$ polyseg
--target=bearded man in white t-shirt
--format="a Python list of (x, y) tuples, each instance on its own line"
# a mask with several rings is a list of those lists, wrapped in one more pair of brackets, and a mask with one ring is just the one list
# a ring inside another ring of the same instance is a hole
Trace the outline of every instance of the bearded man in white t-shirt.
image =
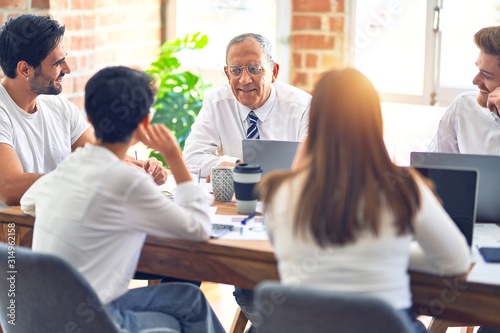
[[(94, 132), (76, 106), (60, 95), (63, 87), (63, 77), (71, 72), (66, 58), (67, 54), (63, 39), (65, 28), (57, 21), (47, 16), (24, 14), (7, 21), (0, 29), (0, 64), (5, 76), (0, 83), (0, 207), (4, 203), (8, 205), (18, 205), (22, 194), (42, 175), (51, 171), (76, 148), (95, 141)], [(163, 184), (166, 179), (166, 171), (160, 162), (154, 159), (143, 162), (133, 162), (152, 174), (157, 184)]]

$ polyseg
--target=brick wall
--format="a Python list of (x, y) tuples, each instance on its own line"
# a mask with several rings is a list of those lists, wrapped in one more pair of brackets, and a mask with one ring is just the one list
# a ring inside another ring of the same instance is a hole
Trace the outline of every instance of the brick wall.
[[(90, 76), (96, 71), (104, 66), (121, 64), (147, 68), (156, 57), (161, 41), (161, 9), (163, 0), (0, 0), (0, 25), (10, 17), (23, 13), (49, 14), (66, 25), (65, 41), (72, 73), (65, 77), (63, 94), (83, 110), (83, 87)], [(344, 66), (343, 47), (345, 31), (345, 0), (291, 0), (291, 36), (290, 83), (311, 92), (320, 74), (327, 69)]]
[(345, 8), (344, 4), (345, 0), (292, 0), (291, 27), (291, 56), (290, 83), (307, 91), (312, 91), (314, 85), (323, 71), (345, 65), (343, 47), (345, 31), (344, 25), (345, 19)]
[(76, 104), (79, 108), (83, 110), (83, 93), (84, 85), (91, 75), (104, 66), (113, 65), (126, 65), (147, 68), (156, 57), (160, 42), (161, 29), (160, 12), (161, 0), (30, 0), (0, 0), (0, 25), (8, 18), (22, 13), (41, 14), (49, 14), (66, 26), (65, 42), (68, 53), (68, 61), (73, 73), (64, 78), (63, 94)]

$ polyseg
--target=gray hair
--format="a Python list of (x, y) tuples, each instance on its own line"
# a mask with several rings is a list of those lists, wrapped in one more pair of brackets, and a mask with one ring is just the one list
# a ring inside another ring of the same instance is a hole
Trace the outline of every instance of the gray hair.
[(271, 61), (274, 62), (272, 55), (272, 45), (269, 40), (265, 37), (259, 34), (255, 33), (245, 33), (237, 36), (232, 39), (228, 44), (226, 48), (226, 63), (227, 61), (227, 56), (230, 48), (234, 45), (245, 41), (249, 39), (255, 40), (259, 45), (267, 61)]

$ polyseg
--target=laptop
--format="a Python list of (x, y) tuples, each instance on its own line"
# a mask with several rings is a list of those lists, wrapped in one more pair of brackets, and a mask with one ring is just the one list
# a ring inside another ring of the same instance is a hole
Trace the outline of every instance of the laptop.
[(434, 184), (434, 189), (436, 193), (442, 201), (443, 207), (456, 224), (465, 237), (469, 245), (472, 246), (474, 225), (476, 220), (477, 198), (478, 191), (479, 175), (477, 169), (472, 169), (440, 167), (414, 167), (418, 172), (431, 180)]
[(478, 200), (477, 207), (477, 221), (481, 223), (488, 222), (492, 222), (496, 223), (500, 222), (500, 156), (490, 155), (461, 154), (453, 153), (419, 152), (412, 152), (410, 158), (410, 162), (412, 166), (433, 166), (467, 168), (473, 168), (478, 170), (479, 174)]
[(298, 141), (285, 141), (273, 140), (251, 139), (242, 139), (243, 163), (258, 164), (261, 166), (264, 175), (271, 171), (280, 170), (288, 170), (290, 169), (296, 153), (299, 143)]

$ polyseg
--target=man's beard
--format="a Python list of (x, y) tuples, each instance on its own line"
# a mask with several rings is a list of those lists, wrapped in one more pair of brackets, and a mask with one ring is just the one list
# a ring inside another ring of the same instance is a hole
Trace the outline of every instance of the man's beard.
[(34, 78), (31, 80), (30, 85), (31, 91), (36, 94), (40, 95), (44, 94), (45, 95), (59, 95), (62, 91), (62, 85), (58, 89), (54, 84), (55, 80), (52, 79), (44, 74), (39, 69), (35, 69)]
[(477, 102), (481, 107), (486, 108), (487, 108), (486, 100), (485, 102), (480, 94), (479, 96), (478, 94), (477, 98)]

